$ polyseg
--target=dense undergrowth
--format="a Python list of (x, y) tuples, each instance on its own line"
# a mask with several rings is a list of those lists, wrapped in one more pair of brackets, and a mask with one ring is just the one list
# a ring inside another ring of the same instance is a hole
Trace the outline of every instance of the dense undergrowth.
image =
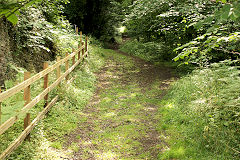
[[(1, 65), (0, 72), (1, 77), (0, 80), (0, 86), (4, 89), (5, 87), (3, 81), (16, 78), (14, 74), (18, 72), (17, 67), (21, 67), (31, 72), (38, 72), (42, 70), (44, 61), (54, 61), (56, 58), (56, 56), (65, 56), (66, 52), (71, 52), (73, 48), (77, 46), (78, 42), (79, 36), (76, 36), (72, 26), (66, 18), (60, 15), (59, 11), (62, 6), (55, 4), (49, 5), (53, 2), (44, 1), (44, 2), (35, 4), (26, 8), (21, 8), (14, 24), (10, 23), (5, 16), (0, 18), (0, 22), (1, 24), (0, 29), (1, 37), (0, 41), (3, 45), (1, 46), (0, 57), (1, 57), (0, 64)], [(0, 14), (4, 13), (3, 12), (0, 6)], [(59, 10), (55, 9), (56, 5)], [(13, 3), (13, 0), (10, 4)]]
[[(47, 115), (45, 119), (40, 122), (35, 128), (31, 134), (31, 141), (24, 141), (22, 145), (18, 148), (10, 155), (8, 159), (55, 159), (56, 157), (63, 156), (66, 154), (71, 154), (72, 151), (70, 150), (66, 153), (60, 153), (55, 149), (61, 149), (64, 145), (65, 140), (64, 137), (66, 135), (76, 128), (78, 121), (79, 117), (82, 113), (81, 110), (88, 102), (94, 93), (95, 87), (96, 78), (94, 74), (103, 64), (104, 62), (99, 53), (100, 48), (92, 47), (90, 49), (90, 56), (85, 60), (84, 64), (79, 65), (70, 75), (70, 79), (74, 80), (70, 83), (62, 82), (59, 88), (58, 88), (51, 93), (50, 96), (52, 99), (55, 95), (59, 95), (59, 99), (58, 101)], [(0, 143), (0, 148), (1, 152), (9, 145), (11, 141), (15, 139), (19, 134), (22, 130), (23, 122), (23, 116), (15, 125), (8, 130), (2, 135), (0, 135), (1, 142)], [(12, 112), (18, 110), (18, 107), (20, 107), (21, 99), (20, 101), (21, 94), (12, 98), (11, 101), (12, 103), (16, 102), (20, 104), (15, 104), (15, 108), (8, 106)], [(42, 110), (43, 106), (43, 102), (41, 102), (35, 107), (30, 111), (31, 115), (31, 120), (36, 116), (38, 112)], [(36, 94), (41, 90), (41, 82), (32, 85), (32, 96)], [(15, 82), (8, 81), (9, 88)], [(4, 116), (7, 118), (11, 112), (7, 112)], [(53, 80), (55, 77), (55, 75), (50, 75), (50, 79)], [(19, 81), (22, 77), (21, 71), (19, 75)]]
[(148, 61), (152, 61), (159, 62), (167, 61), (171, 60), (174, 56), (173, 54), (171, 57), (171, 49), (166, 47), (165, 47), (163, 43), (149, 42), (139, 42), (136, 40), (130, 40), (120, 46), (120, 50), (124, 52), (131, 54), (129, 55), (137, 56)]

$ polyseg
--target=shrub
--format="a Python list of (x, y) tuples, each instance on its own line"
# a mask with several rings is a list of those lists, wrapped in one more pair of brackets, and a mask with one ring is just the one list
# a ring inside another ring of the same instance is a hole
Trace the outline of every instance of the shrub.
[(120, 46), (120, 50), (124, 52), (128, 53), (131, 55), (137, 56), (146, 60), (151, 61), (164, 61), (171, 60), (173, 56), (170, 47), (164, 44), (165, 43), (149, 42), (144, 42), (146, 43), (139, 42), (136, 40), (130, 40), (132, 41), (127, 41), (127, 42)]

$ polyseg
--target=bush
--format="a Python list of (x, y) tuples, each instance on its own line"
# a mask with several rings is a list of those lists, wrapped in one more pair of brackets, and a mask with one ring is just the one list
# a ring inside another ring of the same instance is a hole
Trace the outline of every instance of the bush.
[(148, 42), (145, 43), (139, 42), (136, 40), (130, 40), (132, 41), (127, 41), (127, 42), (120, 46), (120, 50), (124, 52), (128, 53), (131, 55), (137, 56), (148, 61), (165, 61), (170, 60), (173, 58), (172, 51), (169, 46), (165, 45), (164, 43)]

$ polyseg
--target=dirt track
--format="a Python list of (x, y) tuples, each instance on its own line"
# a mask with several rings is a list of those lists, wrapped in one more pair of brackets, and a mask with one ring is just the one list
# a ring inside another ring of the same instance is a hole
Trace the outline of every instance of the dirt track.
[(66, 137), (67, 141), (64, 148), (68, 148), (74, 144), (76, 149), (75, 150), (74, 155), (71, 159), (92, 159), (90, 160), (101, 159), (157, 159), (158, 155), (165, 150), (169, 148), (165, 141), (166, 137), (164, 131), (159, 129), (158, 120), (162, 116), (158, 112), (158, 107), (161, 107), (161, 100), (174, 77), (171, 73), (171, 69), (163, 66), (155, 66), (150, 63), (135, 57), (131, 57), (119, 51), (118, 51), (113, 54), (106, 55), (107, 62), (103, 68), (97, 73), (98, 81), (96, 92), (91, 101), (85, 108), (83, 111), (83, 120), (80, 121), (76, 130)]

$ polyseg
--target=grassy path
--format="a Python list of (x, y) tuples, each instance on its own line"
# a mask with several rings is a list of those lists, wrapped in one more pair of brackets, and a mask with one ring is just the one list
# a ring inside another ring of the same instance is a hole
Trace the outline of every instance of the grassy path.
[(137, 58), (130, 57), (126, 55), (109, 50), (109, 52), (105, 53), (106, 63), (104, 67), (97, 74), (98, 80), (97, 89), (91, 101), (84, 109), (77, 129), (65, 138), (68, 140), (65, 144), (65, 148), (71, 148), (74, 152), (73, 159), (130, 159), (158, 159), (159, 154), (168, 148), (168, 145), (165, 141), (167, 137), (157, 124), (157, 122), (161, 117), (158, 108), (161, 107), (161, 99), (165, 92), (172, 78), (171, 71), (169, 68), (163, 67), (157, 67), (151, 64)]

